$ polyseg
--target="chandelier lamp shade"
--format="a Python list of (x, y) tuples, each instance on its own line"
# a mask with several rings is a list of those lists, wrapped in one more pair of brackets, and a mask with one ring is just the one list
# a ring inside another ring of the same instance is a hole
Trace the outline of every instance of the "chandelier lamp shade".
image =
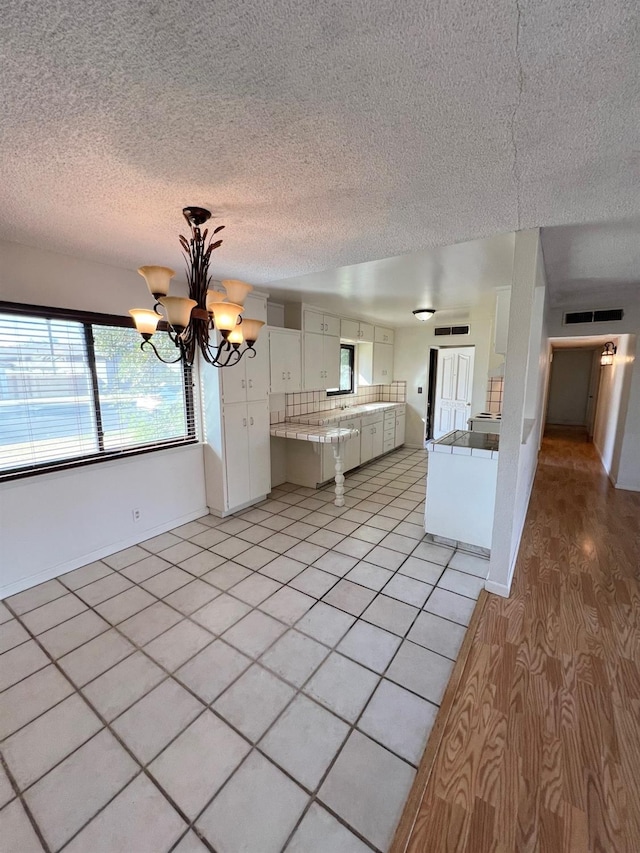
[[(218, 226), (210, 233), (206, 228), (201, 232), (200, 227), (212, 217), (210, 211), (197, 207), (185, 207), (183, 214), (192, 231), (189, 238), (180, 235), (180, 242), (185, 256), (189, 297), (169, 296), (170, 282), (175, 274), (174, 270), (167, 267), (148, 265), (139, 267), (138, 272), (145, 280), (150, 293), (156, 301), (153, 309), (131, 309), (129, 313), (143, 339), (140, 346), (143, 351), (151, 349), (160, 361), (167, 363), (183, 361), (191, 367), (199, 351), (208, 363), (220, 368), (236, 365), (244, 355), (255, 358), (254, 346), (264, 322), (243, 317), (245, 299), (253, 289), (252, 285), (236, 280), (223, 280), (224, 293), (210, 288), (212, 279), (209, 270), (211, 253), (222, 244), (222, 239), (213, 239), (225, 226)], [(157, 331), (160, 321), (165, 321), (168, 336), (178, 350), (177, 358), (169, 360), (162, 358), (151, 339)]]

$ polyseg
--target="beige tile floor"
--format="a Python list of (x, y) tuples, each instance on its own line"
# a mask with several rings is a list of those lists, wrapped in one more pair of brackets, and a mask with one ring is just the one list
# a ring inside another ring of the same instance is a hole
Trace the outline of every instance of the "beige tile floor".
[(84, 853), (194, 853), (207, 850), (219, 853), (355, 853), (388, 848), (487, 570), (486, 560), (427, 542), (423, 535), (425, 453), (402, 448), (347, 477), (346, 506), (336, 509), (331, 488), (317, 491), (284, 484), (261, 504), (226, 520), (208, 516), (0, 602), (0, 741), (0, 837), (10, 853), (63, 850)]

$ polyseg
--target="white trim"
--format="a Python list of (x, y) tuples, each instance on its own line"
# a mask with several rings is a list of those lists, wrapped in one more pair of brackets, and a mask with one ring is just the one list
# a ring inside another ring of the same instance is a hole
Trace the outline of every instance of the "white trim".
[(493, 593), (501, 596), (507, 598), (509, 597), (510, 593), (511, 582), (507, 585), (492, 581), (486, 580), (484, 589), (488, 592)]
[(49, 568), (0, 588), (0, 600), (89, 564), (102, 558), (138, 544), (151, 538), (209, 514), (209, 508), (205, 507), (201, 509), (173, 519), (169, 522), (145, 531), (143, 540), (139, 535), (130, 537), (119, 542), (86, 554), (67, 562)]

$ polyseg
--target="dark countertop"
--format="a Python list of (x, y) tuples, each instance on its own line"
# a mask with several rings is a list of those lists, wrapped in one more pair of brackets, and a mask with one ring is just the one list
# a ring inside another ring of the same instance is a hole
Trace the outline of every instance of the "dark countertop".
[(479, 449), (493, 451), (498, 451), (499, 447), (499, 434), (470, 431), (456, 430), (433, 442), (439, 445), (448, 445), (456, 447), (464, 447), (474, 449)]

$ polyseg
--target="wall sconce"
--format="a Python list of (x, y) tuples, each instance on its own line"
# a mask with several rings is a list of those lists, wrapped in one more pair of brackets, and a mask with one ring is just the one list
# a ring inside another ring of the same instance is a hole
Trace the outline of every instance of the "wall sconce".
[(612, 365), (614, 356), (617, 351), (617, 347), (612, 341), (605, 343), (601, 356), (600, 363), (603, 366)]

